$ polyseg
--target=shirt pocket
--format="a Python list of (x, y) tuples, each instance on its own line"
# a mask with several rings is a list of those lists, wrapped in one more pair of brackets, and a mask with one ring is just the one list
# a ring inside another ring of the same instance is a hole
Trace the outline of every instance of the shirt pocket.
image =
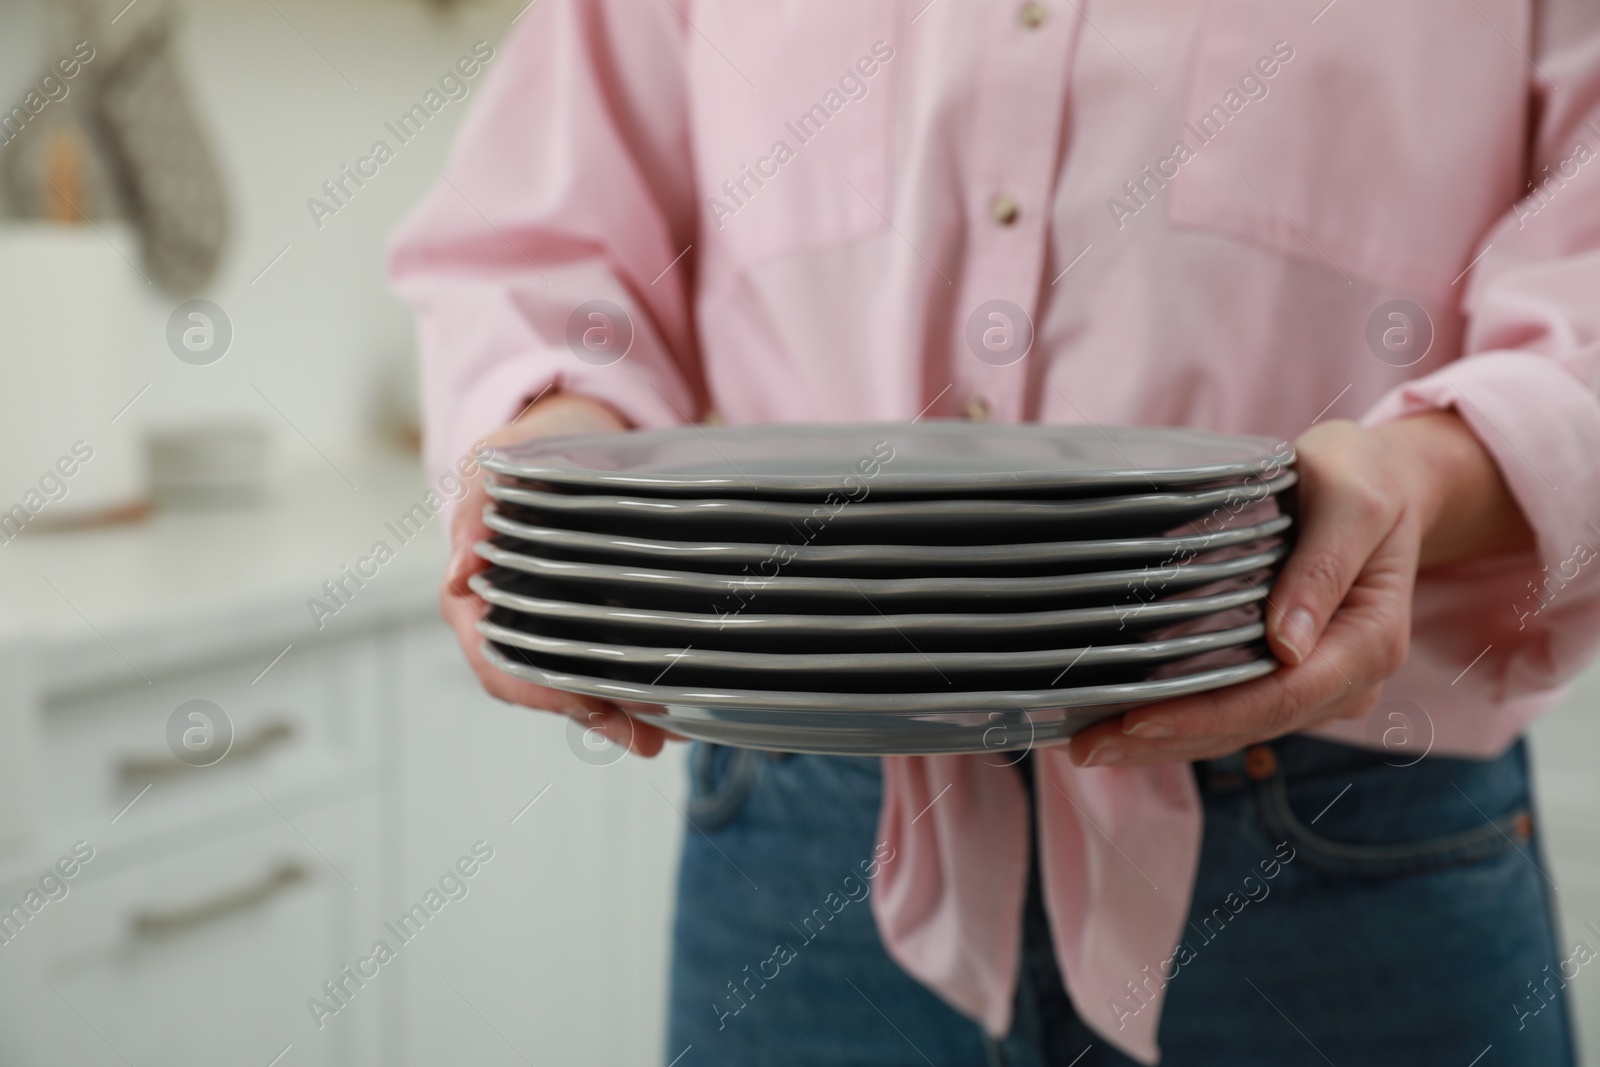
[(899, 18), (899, 0), (811, 0), (805, 3), (753, 0), (699, 0), (690, 15), (688, 78), (704, 242), (721, 247), (744, 266), (789, 253), (847, 242), (886, 230), (891, 212), (892, 162), (892, 98), (896, 63), (903, 62), (895, 42)]
[(1441, 294), (1470, 262), (1486, 232), (1517, 198), (1523, 179), (1529, 72), (1515, 42), (1527, 40), (1531, 18), (1527, 0), (1479, 0), (1470, 8), (1451, 0), (1341, 0), (1317, 13), (1318, 3), (1285, 4), (1282, 0), (1211, 0), (1195, 49), (1180, 135), (1191, 156), (1179, 166), (1166, 216), (1172, 226), (1226, 235), (1339, 274), (1423, 295)]

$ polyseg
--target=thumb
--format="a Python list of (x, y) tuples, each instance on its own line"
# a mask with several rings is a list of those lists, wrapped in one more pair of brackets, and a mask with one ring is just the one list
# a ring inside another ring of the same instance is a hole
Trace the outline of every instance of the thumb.
[(1394, 518), (1379, 496), (1364, 487), (1322, 486), (1320, 492), (1307, 492), (1303, 498), (1302, 523), (1297, 543), (1275, 584), (1267, 626), (1268, 641), (1276, 656), (1293, 667), (1308, 659), (1326, 628), (1370, 558), (1392, 530)]

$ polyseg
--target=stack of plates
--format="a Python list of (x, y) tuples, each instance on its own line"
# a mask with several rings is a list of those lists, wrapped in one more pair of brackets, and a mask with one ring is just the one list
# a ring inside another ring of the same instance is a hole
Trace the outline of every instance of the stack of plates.
[(1052, 743), (1135, 704), (1205, 691), (1263, 676), (1276, 666), (1262, 639), (1266, 596), (1291, 544), (1294, 453), (1285, 442), (1184, 430), (934, 423), (708, 428), (540, 439), (502, 451), (489, 461), (489, 538), (476, 549), (492, 566), (471, 581), (491, 609), (480, 625), (490, 663), (519, 678), (563, 691), (664, 706), (659, 725), (684, 736), (746, 747), (840, 754), (920, 754), (997, 751)]

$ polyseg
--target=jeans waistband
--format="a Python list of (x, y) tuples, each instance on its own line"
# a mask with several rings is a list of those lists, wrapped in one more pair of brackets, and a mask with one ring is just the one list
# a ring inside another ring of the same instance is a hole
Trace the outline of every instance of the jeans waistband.
[[(1365, 748), (1299, 735), (1289, 735), (1213, 759), (1198, 761), (1192, 765), (1202, 794), (1211, 795), (1232, 793), (1248, 789), (1253, 783), (1279, 776), (1296, 781), (1305, 781), (1323, 777), (1341, 777), (1381, 768), (1406, 768), (1422, 761), (1422, 753)], [(1488, 761), (1464, 759), (1459, 757), (1427, 756), (1427, 762), (1437, 768), (1450, 764), (1465, 766), (1504, 762), (1515, 765), (1522, 760), (1525, 742), (1520, 739), (1500, 756)]]

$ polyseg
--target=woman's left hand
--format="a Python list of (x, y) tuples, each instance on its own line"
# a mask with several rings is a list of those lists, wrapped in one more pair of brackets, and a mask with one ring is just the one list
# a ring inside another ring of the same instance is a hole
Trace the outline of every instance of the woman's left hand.
[(1360, 717), (1376, 706), (1383, 682), (1405, 663), (1409, 643), (1413, 587), (1419, 568), (1483, 555), (1532, 548), (1533, 535), (1493, 461), (1458, 415), (1439, 411), (1369, 429), (1341, 420), (1314, 427), (1296, 442), (1301, 481), (1298, 542), (1273, 589), (1266, 609), (1268, 642), (1284, 666), (1269, 676), (1233, 687), (1139, 708), (1079, 732), (1070, 745), (1071, 758), (1081, 766), (1133, 765), (1211, 758), (1340, 717)]

